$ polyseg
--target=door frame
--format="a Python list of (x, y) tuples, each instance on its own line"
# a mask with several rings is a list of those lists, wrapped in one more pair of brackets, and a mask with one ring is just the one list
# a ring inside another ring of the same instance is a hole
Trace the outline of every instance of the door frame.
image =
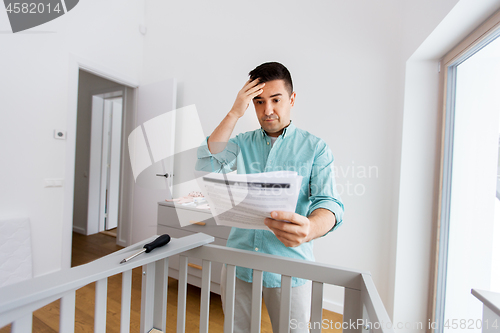
[[(127, 75), (119, 72), (103, 64), (90, 61), (74, 54), (69, 54), (68, 83), (68, 110), (66, 114), (67, 118), (67, 138), (64, 173), (65, 173), (65, 180), (63, 206), (62, 231), (62, 245), (61, 266), (63, 270), (71, 268), (71, 255), (73, 224), (73, 203), (75, 171), (76, 138), (79, 71), (83, 70), (96, 75), (125, 86), (134, 90), (139, 86), (138, 80)], [(117, 236), (117, 243), (125, 243), (120, 245), (125, 246), (129, 245), (131, 237), (130, 232), (130, 225), (125, 234)], [(126, 125), (127, 120), (126, 118), (128, 103), (129, 99), (134, 96), (129, 96), (124, 102), (124, 115), (123, 124)], [(127, 127), (124, 127), (122, 138), (127, 136)], [(129, 155), (123, 153), (125, 148), (122, 144), (122, 159)], [(122, 181), (128, 176), (122, 173)], [(132, 113), (135, 113), (135, 105), (131, 105), (134, 109)], [(131, 221), (123, 221), (127, 224)], [(122, 162), (122, 172), (124, 168)], [(132, 121), (135, 119), (130, 119), (128, 121)]]

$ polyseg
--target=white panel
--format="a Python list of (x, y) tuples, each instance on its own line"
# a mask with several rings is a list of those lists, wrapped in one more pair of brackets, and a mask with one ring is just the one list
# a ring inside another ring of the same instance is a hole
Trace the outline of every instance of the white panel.
[[(164, 126), (171, 129), (174, 125), (168, 124), (168, 120), (175, 116), (161, 116), (174, 112), (176, 97), (176, 87), (175, 78), (159, 82), (143, 85), (137, 89), (138, 106), (135, 133), (144, 125), (145, 137), (141, 137), (141, 156), (135, 155), (135, 164), (142, 166), (133, 171), (136, 181), (133, 194), (133, 205), (132, 242), (139, 241), (156, 234), (157, 214), (157, 203), (172, 197), (168, 186), (172, 178), (159, 177), (155, 174), (173, 173), (173, 158), (159, 160), (156, 164), (152, 160), (155, 155), (157, 159), (163, 156), (173, 156), (174, 138), (173, 130), (164, 129), (166, 134), (159, 134), (159, 127)], [(156, 124), (155, 117), (159, 117), (160, 124)], [(139, 157), (148, 162), (136, 161)]]
[(225, 316), (224, 317), (224, 333), (229, 333), (233, 332), (234, 327), (235, 301), (236, 267), (233, 265), (227, 264), (226, 267), (226, 292), (225, 290), (226, 295), (224, 312)]
[(184, 333), (186, 324), (186, 308), (187, 302), (186, 298), (187, 294), (187, 279), (188, 257), (180, 255), (179, 269), (178, 290), (177, 315), (177, 333)]
[(33, 277), (32, 268), (31, 231), (30, 230), (30, 220), (26, 218), (11, 218), (0, 221), (0, 287), (32, 278)]
[(162, 332), (166, 332), (166, 322), (167, 306), (168, 284), (168, 274), (169, 258), (167, 258), (155, 262), (155, 275), (154, 304), (153, 327), (157, 328)]
[(137, 121), (137, 126), (138, 126), (159, 115), (175, 110), (176, 100), (176, 83), (175, 79), (167, 79), (161, 81), (143, 84), (137, 89), (138, 108)]
[(130, 134), (128, 138), (128, 142), (129, 152), (134, 179), (137, 179), (138, 175), (145, 169), (152, 164), (151, 159), (149, 155), (148, 150), (144, 136), (141, 127), (136, 127)]
[(262, 291), (263, 271), (254, 269), (253, 272), (252, 294), (251, 317), (251, 333), (260, 333), (261, 325), (262, 301)]
[(156, 267), (154, 262), (150, 263), (142, 267), (143, 273), (142, 277), (141, 306), (141, 314), (140, 329), (141, 333), (146, 333), (150, 331), (153, 326), (154, 305), (155, 281), (155, 271)]
[(199, 147), (200, 143), (204, 140), (205, 137), (200, 118), (195, 104), (181, 108), (177, 109), (177, 124), (181, 123), (185, 126), (181, 127), (185, 130), (178, 131), (176, 134), (176, 140), (175, 144), (176, 152), (180, 152)]
[(27, 315), (18, 319), (12, 323), (11, 333), (31, 333), (32, 331), (32, 321), (33, 317), (32, 313), (28, 313)]
[(120, 171), (121, 143), (122, 114), (123, 110), (122, 103), (117, 101), (113, 101), (111, 140), (111, 155), (109, 171), (108, 217), (106, 223), (106, 229), (109, 230), (117, 227), (118, 223), (119, 193)]
[(95, 286), (95, 302), (94, 325), (94, 333), (106, 333), (106, 326), (107, 304), (107, 286), (108, 282), (107, 278), (105, 278), (100, 280), (96, 281)]
[(130, 333), (130, 320), (131, 298), (132, 276), (132, 270), (129, 270), (122, 273), (122, 295), (121, 300), (120, 333)]
[(203, 333), (208, 333), (209, 325), (210, 296), (211, 272), (211, 262), (203, 259), (202, 266), (202, 275), (203, 273), (202, 280), (201, 296), (200, 305), (200, 333), (205, 332)]
[(112, 102), (108, 100), (104, 100), (104, 109), (102, 129), (101, 163), (100, 170), (101, 168), (100, 187), (99, 198), (100, 203), (99, 210), (99, 232), (105, 230), (106, 200), (107, 202), (107, 189), (109, 190), (108, 184), (109, 178), (109, 166), (110, 143), (111, 139), (110, 135), (112, 120), (111, 122), (112, 110)]
[(174, 140), (172, 140), (175, 134), (175, 125), (176, 111), (171, 111), (160, 115), (144, 123), (144, 126), (153, 158), (155, 163), (156, 162), (172, 156), (174, 152)]
[[(489, 308), (487, 307), (489, 306), (484, 305), (483, 307), (482, 328), (482, 332), (493, 333), (493, 332), (497, 333), (500, 332), (500, 316), (499, 316)], [(476, 325), (478, 321), (476, 320)]]
[(93, 234), (99, 231), (100, 196), (101, 176), (101, 163), (103, 119), (104, 105), (104, 100), (97, 96), (92, 96), (92, 113), (91, 136), (90, 157), (89, 180), (88, 205), (87, 226), (87, 235)]
[(75, 307), (76, 293), (74, 289), (65, 295), (60, 299), (60, 319), (59, 332), (74, 333), (75, 329)]
[[(175, 136), (175, 144), (176, 160), (174, 161), (175, 165), (175, 174), (182, 179), (189, 179), (193, 175), (195, 162), (197, 161), (192, 159), (195, 154), (181, 154), (184, 152), (195, 149), (202, 143), (205, 138), (205, 134), (203, 130), (198, 112), (195, 105), (191, 105), (178, 109), (176, 113), (176, 125), (177, 129)], [(174, 197), (180, 197), (186, 195), (192, 191), (200, 191), (200, 188), (196, 180), (184, 182), (181, 183), (177, 182), (172, 191)]]
[(291, 307), (292, 285), (292, 277), (288, 276), (282, 275), (281, 280), (281, 291), (280, 300), (279, 323), (279, 333), (286, 333), (290, 332), (290, 315)]
[[(323, 295), (323, 283), (312, 281), (312, 288), (311, 311), (311, 323), (322, 323)], [(316, 328), (313, 324), (313, 328), (310, 333), (321, 333), (321, 328)]]
[[(357, 322), (357, 320), (363, 318), (363, 306), (361, 298), (361, 291), (348, 288), (345, 288), (344, 305), (343, 321), (348, 323)], [(362, 326), (350, 326), (342, 331), (345, 333), (348, 332), (357, 332), (357, 333), (361, 332)]]

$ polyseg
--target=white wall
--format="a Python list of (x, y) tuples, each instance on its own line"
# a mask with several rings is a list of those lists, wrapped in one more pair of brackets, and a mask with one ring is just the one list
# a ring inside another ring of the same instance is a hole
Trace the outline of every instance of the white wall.
[[(81, 2), (69, 13), (57, 19), (23, 33), (0, 33), (0, 40), (0, 111), (0, 154), (2, 158), (0, 180), (0, 215), (22, 215), (30, 218), (32, 227), (34, 274), (40, 275), (69, 266), (69, 261), (72, 215), (63, 215), (72, 204), (72, 191), (66, 191), (73, 186), (73, 178), (67, 172), (67, 167), (74, 158), (75, 131), (67, 121), (76, 115), (76, 103), (70, 104), (69, 96), (77, 93), (70, 89), (70, 53), (138, 81), (142, 60), (142, 38), (138, 26), (142, 19), (143, 1), (125, 0), (113, 0), (107, 1), (87, 0)], [(45, 178), (64, 178), (64, 188), (44, 188)], [(10, 31), (6, 12), (0, 9), (0, 31)], [(67, 130), (68, 140), (62, 141), (53, 139), (54, 129)]]
[[(144, 80), (150, 82), (174, 76), (178, 81), (178, 107), (196, 104), (205, 134), (209, 135), (229, 110), (239, 89), (245, 82), (249, 71), (264, 61), (280, 61), (291, 70), (297, 96), (296, 105), (292, 111), (292, 119), (298, 126), (323, 138), (330, 146), (336, 158), (339, 185), (344, 191), (343, 198), (346, 206), (345, 223), (337, 232), (315, 242), (315, 253), (318, 261), (348, 267), (370, 270), (384, 302), (392, 314), (393, 303), (397, 216), (405, 68), (406, 60), (455, 4), (457, 0), (439, 1), (336, 1), (307, 3), (300, 1), (254, 1), (250, 7), (247, 3), (228, 1), (170, 1), (148, 0), (146, 4), (146, 23), (148, 27), (144, 55)], [(251, 107), (236, 126), (235, 133), (256, 129), (258, 124)], [(325, 301), (333, 310), (342, 300), (338, 291), (331, 289), (325, 293)]]

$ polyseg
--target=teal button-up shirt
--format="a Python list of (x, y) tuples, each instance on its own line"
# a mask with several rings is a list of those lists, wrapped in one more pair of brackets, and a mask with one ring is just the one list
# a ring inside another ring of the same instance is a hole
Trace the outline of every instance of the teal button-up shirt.
[[(303, 130), (298, 129), (292, 122), (277, 139), (273, 145), (269, 137), (263, 129), (253, 131), (240, 134), (230, 140), (223, 151), (213, 155), (207, 146), (208, 136), (204, 143), (198, 150), (198, 159), (196, 169), (204, 171), (226, 173), (236, 170), (242, 174), (267, 172), (284, 170), (295, 171), (303, 177), (295, 213), (308, 217), (316, 209), (321, 208), (328, 209), (336, 215), (336, 223), (332, 230), (338, 228), (342, 223), (344, 207), (336, 188), (333, 156), (329, 148), (323, 140)], [(260, 230), (232, 228), (227, 242), (227, 246), (240, 249), (265, 253), (305, 260), (314, 261), (313, 248), (313, 240), (296, 247), (286, 247), (270, 230)], [(281, 275), (273, 273), (263, 272), (263, 287), (281, 287)], [(252, 282), (252, 269), (237, 267), (236, 276), (243, 281)], [(302, 285), (307, 281), (293, 277), (292, 283), (293, 287)]]

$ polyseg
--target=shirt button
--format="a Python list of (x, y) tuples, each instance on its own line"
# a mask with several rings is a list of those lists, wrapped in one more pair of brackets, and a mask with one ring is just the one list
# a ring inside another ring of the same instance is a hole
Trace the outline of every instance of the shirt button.
[(267, 142), (267, 145), (269, 145), (269, 142)]
[(256, 246), (255, 251), (258, 251), (258, 248)]

